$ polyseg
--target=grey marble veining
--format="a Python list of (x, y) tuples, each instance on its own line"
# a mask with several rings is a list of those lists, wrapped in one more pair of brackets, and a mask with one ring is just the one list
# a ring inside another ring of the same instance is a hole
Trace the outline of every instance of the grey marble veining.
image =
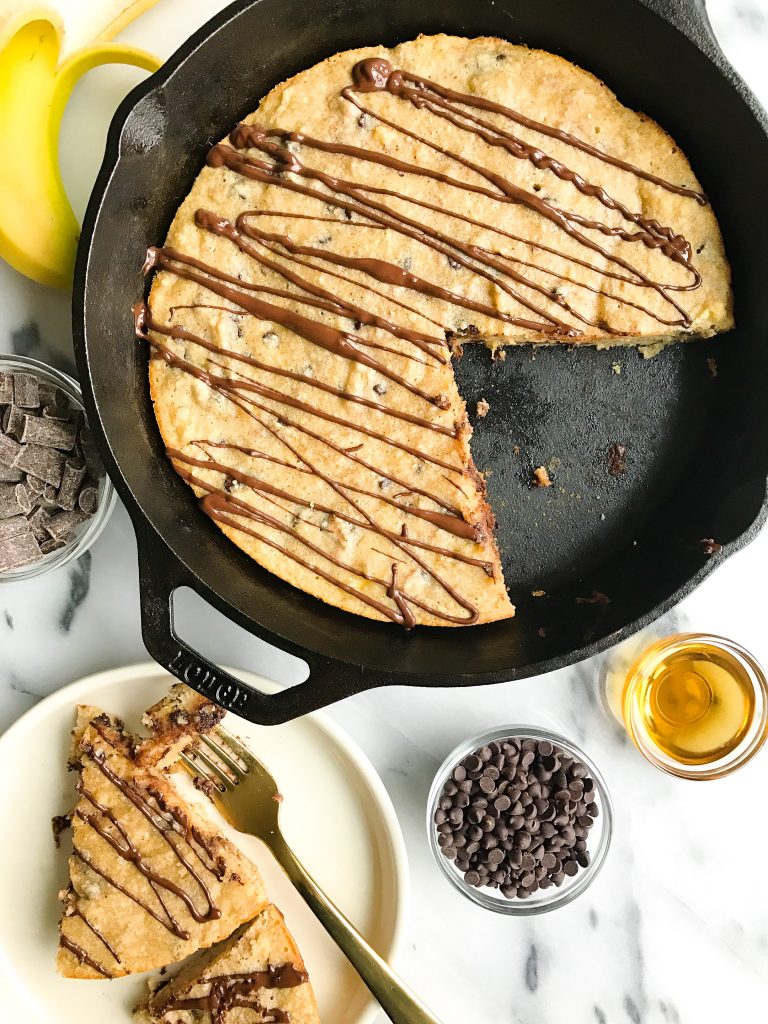
[[(616, 652), (540, 679), (470, 691), (402, 689), (372, 692), (335, 707), (330, 713), (358, 740), (378, 769), (395, 803), (406, 837), (413, 882), (412, 917), (399, 967), (448, 1024), (719, 1024), (766, 1019), (768, 1000), (768, 893), (760, 883), (758, 861), (767, 832), (763, 795), (767, 753), (736, 777), (703, 787), (666, 777), (645, 763), (605, 709), (601, 686), (606, 664), (628, 653)], [(468, 735), (507, 721), (553, 726), (582, 744), (604, 771), (616, 808), (615, 842), (602, 873), (588, 893), (560, 912), (533, 919), (499, 919), (472, 905), (450, 889), (432, 863), (423, 821), (431, 778), (450, 749)], [(43, 696), (85, 674), (147, 658), (140, 639), (135, 544), (127, 514), (120, 506), (90, 554), (45, 580), (0, 586), (0, 730)], [(764, 587), (768, 574), (768, 532), (732, 559), (651, 631), (653, 635), (687, 627), (732, 635), (768, 664)], [(31, 355), (72, 370), (68, 297), (37, 287), (0, 264), (0, 349)], [(65, 120), (63, 164), (76, 208), (81, 211), (97, 168), (108, 115), (134, 80), (133, 72), (107, 72), (80, 87)], [(303, 678), (302, 663), (246, 635), (186, 594), (181, 599), (181, 634), (207, 637), (206, 653), (290, 683)], [(768, 0), (708, 0), (711, 22), (725, 52), (764, 102), (768, 102)], [(142, 46), (150, 29), (158, 52), (165, 54), (221, 4), (194, 0), (163, 0), (123, 35)], [(80, 144), (77, 159), (67, 143), (76, 133)]]

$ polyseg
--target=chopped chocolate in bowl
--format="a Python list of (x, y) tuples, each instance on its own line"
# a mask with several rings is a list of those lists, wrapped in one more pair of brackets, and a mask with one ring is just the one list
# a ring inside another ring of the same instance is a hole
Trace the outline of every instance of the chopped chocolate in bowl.
[(83, 409), (79, 387), (73, 379), (37, 361), (23, 357), (11, 356), (0, 358), (0, 582), (26, 579), (60, 566), (84, 553), (100, 533), (114, 505), (115, 494), (92, 444)]
[(463, 894), (488, 909), (512, 915), (543, 912), (570, 902), (590, 884), (603, 862), (612, 833), (612, 812), (609, 795), (598, 771), (584, 754), (563, 738), (531, 727), (500, 729), (467, 742), (450, 755), (434, 780), (428, 806), (428, 825), (431, 847), (444, 874)]

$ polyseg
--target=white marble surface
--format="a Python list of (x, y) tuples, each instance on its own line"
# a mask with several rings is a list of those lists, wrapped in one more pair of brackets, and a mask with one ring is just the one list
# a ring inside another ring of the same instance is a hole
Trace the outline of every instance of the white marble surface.
[[(409, 933), (399, 967), (448, 1024), (556, 1024), (567, 1019), (575, 1024), (719, 1024), (766, 1019), (768, 1000), (768, 891), (760, 879), (766, 829), (764, 776), (767, 753), (733, 779), (703, 786), (667, 778), (645, 763), (606, 715), (598, 701), (598, 660), (547, 677), (470, 692), (393, 689), (366, 694), (329, 712), (355, 736), (377, 766), (393, 798), (405, 832), (413, 877), (413, 902)], [(466, 735), (506, 721), (551, 724), (583, 745), (604, 770), (617, 807), (616, 834), (608, 862), (592, 889), (573, 905), (554, 914), (532, 919), (496, 919), (452, 892), (432, 864), (424, 833), (424, 804), (433, 773), (448, 751)], [(139, 628), (135, 542), (126, 513), (119, 507), (100, 541), (78, 564), (37, 582), (0, 586), (0, 730), (46, 694), (92, 671), (145, 659)], [(768, 570), (768, 531), (731, 559), (656, 629), (668, 633), (680, 625), (732, 635), (768, 664), (764, 588)], [(67, 362), (71, 357), (68, 298), (35, 286), (0, 264), (0, 348)], [(82, 210), (99, 161), (104, 134), (112, 109), (137, 77), (133, 72), (109, 69), (93, 73), (79, 88), (64, 124), (63, 163), (75, 205)], [(708, 0), (714, 28), (729, 58), (768, 105), (768, 0)], [(181, 632), (209, 638), (207, 651), (288, 682), (302, 677), (302, 664), (245, 636), (206, 607), (184, 600)], [(156, 52), (167, 53), (221, 4), (215, 0), (162, 0), (124, 35), (143, 44), (151, 27)]]

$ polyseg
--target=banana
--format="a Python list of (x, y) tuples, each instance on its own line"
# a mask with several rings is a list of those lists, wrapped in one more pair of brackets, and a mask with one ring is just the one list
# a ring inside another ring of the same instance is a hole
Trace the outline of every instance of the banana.
[(70, 287), (79, 226), (63, 187), (58, 164), (58, 137), (62, 114), (75, 83), (89, 69), (105, 63), (125, 63), (155, 72), (161, 63), (151, 54), (137, 48), (101, 41), (122, 28), (130, 19), (151, 5), (152, 0), (143, 0), (127, 5), (123, 2), (99, 5), (87, 0), (92, 17), (94, 7), (101, 7), (101, 16), (89, 25), (99, 41), (74, 50), (69, 46), (61, 17), (52, 9), (26, 5), (25, 11), (8, 15), (6, 3), (0, 5), (0, 256), (24, 275), (40, 283), (63, 288)]

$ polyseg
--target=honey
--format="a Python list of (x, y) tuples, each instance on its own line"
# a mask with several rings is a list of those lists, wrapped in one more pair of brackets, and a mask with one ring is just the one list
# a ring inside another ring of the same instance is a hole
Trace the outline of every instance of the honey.
[(718, 777), (744, 762), (765, 739), (766, 703), (766, 680), (759, 666), (747, 652), (725, 639), (704, 635), (682, 634), (659, 641), (643, 653), (626, 676), (621, 697), (621, 710), (624, 723), (636, 744), (649, 759), (666, 770), (692, 778)]

